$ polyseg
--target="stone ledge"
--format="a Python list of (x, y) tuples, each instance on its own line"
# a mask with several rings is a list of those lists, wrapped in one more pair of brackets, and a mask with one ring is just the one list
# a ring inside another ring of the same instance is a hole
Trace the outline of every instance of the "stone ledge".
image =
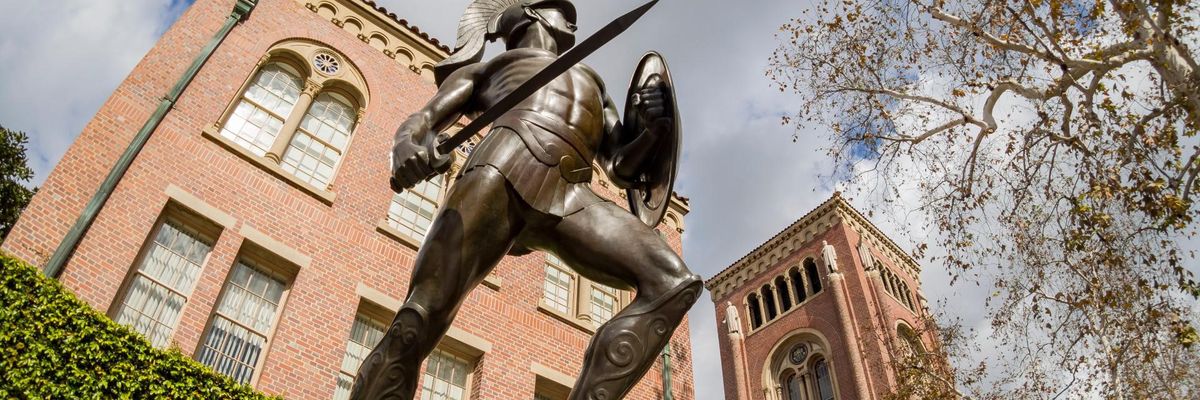
[(210, 140), (258, 167), (268, 172), (327, 205), (332, 205), (337, 195), (331, 191), (318, 189), (305, 182), (301, 181), (291, 174), (281, 169), (278, 164), (264, 157), (256, 155), (220, 135), (214, 125), (202, 129), (202, 136)]

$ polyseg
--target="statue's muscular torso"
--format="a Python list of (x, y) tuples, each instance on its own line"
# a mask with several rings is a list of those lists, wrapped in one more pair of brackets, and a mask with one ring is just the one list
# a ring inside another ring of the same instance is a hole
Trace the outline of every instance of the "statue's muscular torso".
[[(550, 117), (579, 133), (594, 152), (603, 141), (605, 125), (604, 121), (605, 95), (603, 83), (594, 70), (582, 64), (577, 64), (508, 112), (507, 117), (535, 114), (543, 118)], [(472, 101), (479, 109), (469, 110), (468, 114), (472, 117), (491, 107), (557, 58), (555, 53), (543, 49), (521, 48), (507, 51), (487, 62), (478, 75)]]

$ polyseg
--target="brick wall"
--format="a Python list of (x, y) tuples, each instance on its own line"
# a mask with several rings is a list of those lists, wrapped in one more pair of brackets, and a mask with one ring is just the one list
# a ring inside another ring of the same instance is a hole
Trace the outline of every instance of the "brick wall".
[[(356, 290), (361, 283), (398, 300), (405, 292), (416, 251), (376, 229), (386, 216), (392, 195), (386, 184), (391, 136), (397, 126), (436, 91), (431, 83), (293, 0), (262, 0), (247, 20), (232, 31), (164, 119), (113, 194), (66, 267), (60, 281), (99, 310), (110, 311), (147, 238), (169, 202), (168, 188), (175, 187), (234, 220), (222, 228), (174, 333), (174, 341), (187, 355), (195, 352), (230, 269), (247, 242), (243, 234), (249, 226), (313, 261), (295, 273), (255, 386), (268, 393), (303, 399), (330, 398), (360, 296)], [(371, 98), (331, 187), (337, 198), (329, 205), (201, 135), (202, 129), (219, 121), (266, 51), (280, 41), (299, 38), (317, 41), (344, 54), (365, 77)], [(105, 103), (57, 165), (2, 247), (16, 256), (40, 264), (52, 253), (112, 165), (164, 95), (214, 34), (232, 9), (235, 0), (199, 0), (171, 27)], [(490, 342), (494, 347), (479, 359), (473, 383), (473, 399), (532, 399), (535, 377), (530, 365), (536, 362), (571, 376), (578, 372), (590, 334), (537, 310), (542, 291), (542, 254), (505, 258), (494, 273), (503, 282), (498, 290), (481, 286), (468, 297), (454, 326)], [(689, 334), (686, 320), (673, 338), (675, 399), (694, 399)], [(660, 362), (630, 395), (631, 400), (661, 397)], [(671, 230), (665, 235), (676, 251), (682, 250), (680, 234)], [(615, 192), (596, 184), (596, 190), (622, 204)]]
[[(777, 260), (772, 261), (759, 272), (736, 284), (734, 289), (713, 298), (717, 322), (726, 320), (726, 302), (732, 302), (737, 308), (743, 327), (742, 345), (739, 351), (723, 324), (719, 325), (719, 343), (726, 399), (738, 399), (735, 374), (744, 374), (750, 399), (759, 400), (777, 399), (765, 392), (764, 371), (770, 370), (769, 361), (788, 350), (779, 347), (796, 334), (815, 334), (829, 343), (827, 358), (833, 367), (833, 375), (839, 399), (858, 399), (849, 345), (857, 346), (868, 397), (877, 398), (891, 392), (896, 380), (889, 366), (897, 342), (896, 327), (901, 321), (920, 330), (917, 315), (886, 292), (868, 272), (859, 253), (860, 234), (839, 217), (831, 226), (804, 240)], [(817, 264), (822, 283), (822, 291), (758, 328), (752, 329), (745, 299), (792, 268), (803, 265), (804, 260), (811, 258)], [(823, 241), (835, 248), (846, 305), (844, 314), (839, 312), (834, 291), (839, 289), (830, 279), (830, 273), (822, 254)], [(875, 260), (898, 274), (908, 285), (914, 296), (920, 296), (920, 283), (877, 249), (868, 246)], [(733, 368), (735, 350), (745, 353), (746, 370), (738, 371)], [(926, 334), (921, 340), (931, 349), (935, 338)], [(848, 335), (843, 328), (843, 318), (849, 319), (852, 330)], [(761, 249), (766, 254), (773, 249)]]

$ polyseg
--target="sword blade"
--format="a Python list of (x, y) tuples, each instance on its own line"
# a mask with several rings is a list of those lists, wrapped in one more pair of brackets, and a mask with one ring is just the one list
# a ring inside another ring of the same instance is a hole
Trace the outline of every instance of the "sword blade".
[(447, 154), (520, 103), (578, 63), (608, 42), (625, 31), (654, 6), (660, 0), (652, 0), (647, 3), (631, 11), (611, 22), (548, 65), (512, 92), (504, 97), (493, 106), (477, 117), (460, 131), (438, 144), (437, 151), (441, 154)]

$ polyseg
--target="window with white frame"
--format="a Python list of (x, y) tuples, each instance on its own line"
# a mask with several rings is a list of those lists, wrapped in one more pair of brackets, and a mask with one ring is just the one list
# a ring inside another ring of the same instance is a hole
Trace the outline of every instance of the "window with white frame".
[(440, 349), (435, 349), (427, 359), (427, 364), (422, 379), (420, 400), (464, 400), (469, 398), (469, 377), (472, 370), (472, 364), (464, 358)]
[(609, 320), (629, 303), (630, 293), (585, 278), (576, 273), (560, 259), (547, 253), (544, 268), (543, 295), (540, 303), (540, 307), (565, 320), (589, 331), (593, 330)]
[(616, 289), (596, 283), (593, 283), (591, 290), (590, 315), (593, 323), (598, 326), (606, 322), (611, 319), (617, 310), (619, 302), (618, 298), (619, 294)]
[(286, 120), (293, 111), (302, 91), (303, 82), (298, 72), (283, 63), (271, 63), (260, 69), (220, 131), (222, 136), (245, 148), (255, 155), (264, 156), (271, 150)]
[[(214, 136), (218, 136), (230, 146), (244, 149), (250, 160), (265, 166), (269, 170), (290, 178), (303, 187), (311, 187), (321, 191), (328, 190), (346, 151), (352, 134), (367, 100), (365, 83), (360, 74), (331, 51), (321, 50), (303, 57), (318, 57), (306, 63), (298, 53), (313, 52), (311, 44), (281, 43), (278, 48), (287, 48), (292, 51), (272, 50), (261, 62), (261, 66), (246, 84), (241, 96), (234, 102)], [(335, 66), (333, 75), (313, 68)]]
[(387, 222), (389, 226), (420, 243), (424, 241), (441, 200), (446, 180), (445, 176), (437, 176), (400, 193), (394, 195), (389, 210)]
[(195, 283), (212, 248), (211, 243), (203, 238), (198, 232), (173, 219), (166, 219), (161, 223), (144, 251), (114, 318), (117, 323), (127, 325), (147, 337), (154, 346), (162, 348), (168, 344), (183, 308), (192, 292)]
[(257, 369), (276, 320), (286, 286), (284, 280), (274, 275), (268, 270), (249, 263), (245, 260), (240, 260), (233, 267), (210, 324), (196, 359), (218, 372), (229, 376), (239, 383), (250, 383)]
[(337, 381), (334, 398), (336, 400), (342, 400), (349, 399), (354, 379), (361, 364), (383, 337), (385, 330), (385, 323), (361, 311), (356, 316), (346, 346)]
[(327, 187), (332, 179), (334, 170), (341, 159), (349, 140), (356, 118), (354, 109), (350, 104), (350, 100), (336, 93), (324, 92), (317, 97), (303, 118), (297, 131), (282, 158), (281, 165), (283, 170), (291, 173), (301, 180), (320, 188)]
[(543, 287), (543, 301), (550, 308), (558, 311), (564, 313), (570, 312), (571, 306), (571, 295), (574, 285), (574, 275), (566, 269), (561, 260), (547, 253), (545, 265), (545, 277)]

